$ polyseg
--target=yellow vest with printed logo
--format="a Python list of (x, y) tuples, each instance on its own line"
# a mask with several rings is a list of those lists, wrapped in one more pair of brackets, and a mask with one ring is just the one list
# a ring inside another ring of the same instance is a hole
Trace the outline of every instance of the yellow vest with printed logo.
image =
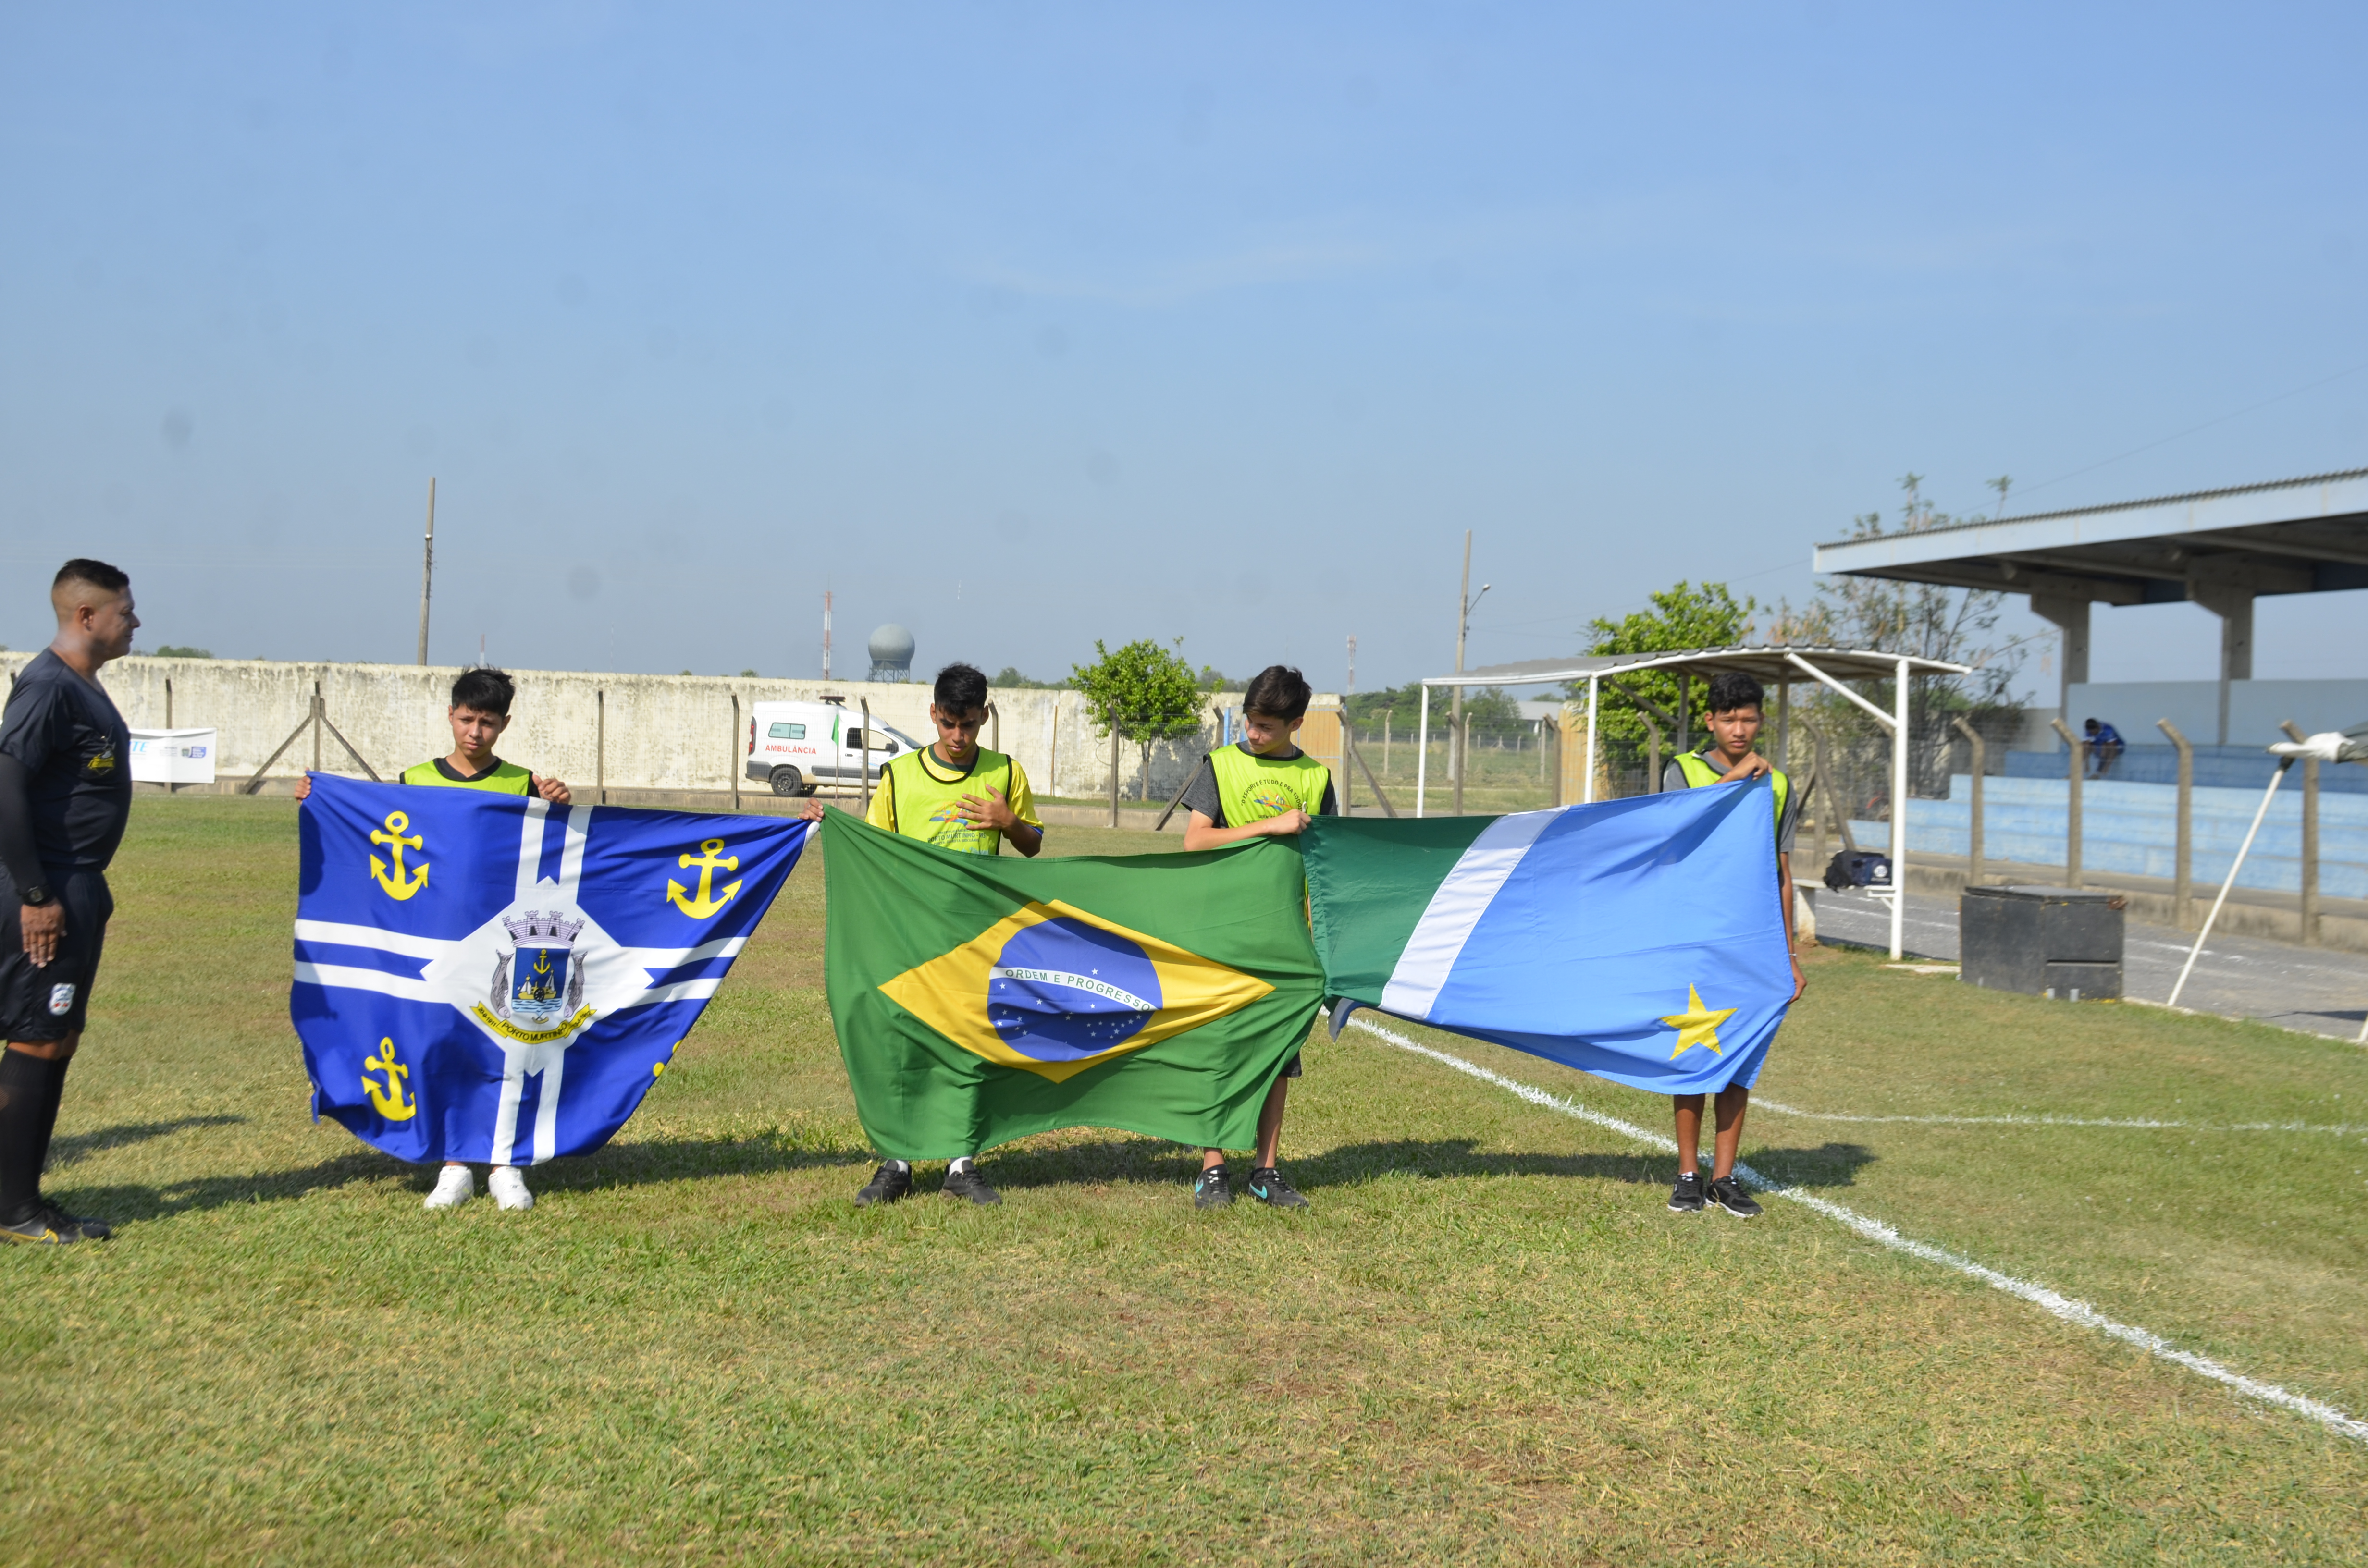
[(1209, 756), (1226, 826), (1235, 827), (1278, 816), (1294, 808), (1317, 816), (1331, 778), (1326, 765), (1303, 752), (1288, 760), (1258, 756), (1233, 744)]
[(974, 826), (962, 819), (959, 810), (964, 795), (985, 799), (990, 789), (1002, 795), (1016, 815), (1030, 826), (1038, 826), (1026, 778), (1008, 756), (980, 747), (972, 767), (958, 778), (940, 778), (937, 770), (946, 766), (931, 757), (928, 746), (902, 752), (886, 762), (867, 818), (871, 825), (962, 854), (999, 855), (1004, 835), (998, 830)]
[[(1715, 768), (1703, 762), (1698, 754), (1682, 754), (1676, 759), (1690, 788), (1718, 784), (1722, 780), (1724, 770)], [(1770, 776), (1774, 791), (1774, 812), (1777, 842), (1781, 852), (1784, 814), (1789, 793), (1789, 780), (1784, 773), (1771, 768)]]

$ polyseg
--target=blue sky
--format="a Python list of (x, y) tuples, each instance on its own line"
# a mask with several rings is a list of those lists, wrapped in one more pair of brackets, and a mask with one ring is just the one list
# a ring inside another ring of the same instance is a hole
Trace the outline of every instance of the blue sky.
[[(1918, 471), (1946, 510), (1991, 505), (1984, 479), (2009, 472), (2023, 510), (2368, 464), (2368, 131), (2354, 78), (2368, 19), (2358, 7), (1412, 7), (1408, 6), (11, 6), (0, 12), (0, 556), (9, 569), (0, 642), (46, 640), (40, 582), (66, 553), (109, 557), (135, 574), (149, 637), (247, 657), (411, 659), (426, 484), (439, 482), (436, 658), (540, 666), (817, 674), (821, 591), (836, 591), (842, 674), (880, 621), (911, 626), (924, 667), (955, 657), (1053, 676), (1103, 640), (1183, 636), (1186, 656), (1239, 673), (1281, 657), (1337, 687), (1351, 633), (1366, 687), (1449, 666), (1461, 533), (1475, 530), (1474, 663), (1572, 652), (1589, 616), (1622, 613), (1675, 577), (1723, 577), (1768, 602), (1813, 591), (1807, 554)], [(2368, 676), (2351, 595), (2262, 601), (2257, 674)], [(2217, 642), (2202, 610), (2098, 610), (2097, 678), (2205, 677)]]

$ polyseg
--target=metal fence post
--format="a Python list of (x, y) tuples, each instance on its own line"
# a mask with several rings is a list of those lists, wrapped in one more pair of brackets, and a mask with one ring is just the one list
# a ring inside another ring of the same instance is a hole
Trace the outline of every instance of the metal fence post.
[(871, 795), (871, 783), (870, 775), (869, 757), (871, 723), (867, 698), (860, 702), (862, 724), (860, 756), (860, 771), (861, 782), (861, 800), (867, 819)]
[(2178, 750), (2173, 897), (2175, 923), (2180, 930), (2192, 927), (2192, 783), (2193, 779), (2192, 746), (2185, 735), (2167, 718), (2157, 720), (2157, 725)]
[(1117, 828), (1120, 823), (1120, 740), (1118, 712), (1114, 705), (1109, 711), (1110, 732), (1109, 803), (1109, 827)]
[(735, 812), (741, 809), (741, 779), (742, 772), (741, 747), (740, 700), (736, 692), (731, 694), (732, 720), (732, 738), (730, 749), (731, 782), (731, 807)]
[(1640, 708), (1636, 715), (1646, 729), (1648, 737), (1648, 762), (1647, 778), (1645, 793), (1656, 794), (1662, 790), (1662, 733), (1652, 718)]
[(600, 804), (607, 804), (607, 794), (605, 785), (605, 688), (596, 691), (596, 801)]
[(2082, 800), (2087, 747), (2085, 742), (2076, 737), (2059, 717), (2050, 721), (2052, 726), (2067, 744), (2068, 750), (2066, 885), (2074, 889), (2081, 886)]
[(1975, 885), (1980, 881), (1984, 854), (1984, 779), (1986, 768), (1986, 744), (1982, 736), (1961, 716), (1952, 717), (1952, 724), (1971, 744), (1971, 781), (1969, 800), (1969, 837), (1966, 886)]

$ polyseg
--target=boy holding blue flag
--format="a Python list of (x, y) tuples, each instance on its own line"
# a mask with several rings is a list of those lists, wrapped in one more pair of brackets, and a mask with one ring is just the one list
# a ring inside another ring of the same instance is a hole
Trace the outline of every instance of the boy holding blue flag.
[[(516, 686), (506, 671), (488, 667), (464, 669), (451, 686), (448, 718), (454, 742), (452, 753), (405, 768), (399, 778), (405, 785), (460, 788), (540, 798), (562, 807), (571, 804), (573, 795), (564, 781), (541, 777), (499, 758), (492, 748), (509, 724)], [(473, 1176), (468, 1165), (448, 1161), (423, 1207), (433, 1210), (455, 1208), (475, 1196)], [(497, 1165), (488, 1168), (487, 1191), (503, 1210), (529, 1210), (534, 1199), (516, 1166)], [(310, 774), (300, 778), (294, 794), (301, 802), (312, 794)]]
[[(941, 668), (935, 679), (929, 713), (939, 738), (931, 745), (900, 753), (884, 765), (865, 819), (871, 826), (963, 854), (998, 855), (1006, 840), (1021, 856), (1033, 858), (1042, 846), (1042, 824), (1036, 818), (1029, 779), (1014, 757), (979, 746), (978, 734), (985, 720), (989, 695), (987, 677), (973, 665), (958, 663)], [(904, 1159), (884, 1159), (854, 1201), (863, 1207), (896, 1201), (912, 1191), (911, 1165)], [(999, 1204), (1000, 1197), (976, 1168), (974, 1153), (951, 1160), (942, 1185), (943, 1193), (983, 1206)], [(821, 801), (810, 798), (800, 815), (819, 822), (825, 811)]]
[[(1187, 852), (1215, 848), (1262, 836), (1296, 836), (1315, 816), (1337, 813), (1329, 768), (1296, 747), (1292, 736), (1303, 722), (1313, 693), (1300, 670), (1277, 665), (1268, 667), (1247, 684), (1244, 697), (1245, 739), (1211, 755), (1180, 798), (1190, 814), (1183, 843)], [(1304, 1208), (1307, 1200), (1284, 1179), (1277, 1166), (1279, 1142), (1291, 1079), (1303, 1075), (1300, 1057), (1295, 1052), (1273, 1083), (1261, 1110), (1247, 1190), (1263, 1203), (1278, 1208)], [(1195, 1208), (1227, 1206), (1233, 1199), (1223, 1150), (1207, 1149), (1194, 1191)]]
[[(1796, 953), (1789, 858), (1803, 801), (1787, 778), (1753, 748), (1763, 722), (1764, 690), (1756, 679), (1740, 672), (1724, 672), (1710, 679), (1705, 707), (1713, 744), (1698, 753), (1683, 754), (1668, 766), (1661, 787), (1667, 791), (1768, 777), (1775, 794), (1775, 874), (1797, 1000), (1806, 984)], [(1708, 1202), (1739, 1218), (1754, 1218), (1763, 1210), (1733, 1176), (1751, 1085), (1732, 1081), (1716, 1096), (1713, 1172), (1706, 1186), (1700, 1172), (1698, 1149), (1704, 1095), (1673, 1096), (1679, 1170), (1668, 1206), (1673, 1212), (1700, 1212)], [(1704, 896), (1762, 897), (1748, 884), (1730, 890), (1704, 890)]]

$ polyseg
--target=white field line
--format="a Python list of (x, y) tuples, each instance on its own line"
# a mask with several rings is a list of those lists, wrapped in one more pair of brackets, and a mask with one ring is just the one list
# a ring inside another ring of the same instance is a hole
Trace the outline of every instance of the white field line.
[[(2085, 1302), (2069, 1299), (2042, 1285), (2006, 1275), (1944, 1248), (1902, 1236), (1893, 1226), (1770, 1179), (1738, 1161), (1734, 1173), (1741, 1181), (1771, 1196), (1796, 1202), (1884, 1246), (1953, 1270), (2037, 1306), (2062, 1321), (2094, 1330), (2227, 1386), (2244, 1395), (2302, 1415), (2338, 1435), (2368, 1443), (2368, 1423), (2315, 1399), (2239, 1374), (2212, 1359), (2183, 1350), (2150, 1331), (2108, 1318)], [(1452, 1053), (1429, 1048), (1360, 1017), (1349, 1023), (1398, 1048), (1431, 1060), (1510, 1093), (1529, 1103), (1587, 1121), (1666, 1153), (1676, 1153), (1675, 1141), (1625, 1120), (1495, 1073)]]
[(2219, 1133), (2244, 1132), (2299, 1132), (2347, 1136), (2368, 1135), (2368, 1125), (2311, 1124), (2300, 1122), (2218, 1124), (2143, 1119), (2080, 1118), (2048, 1114), (1983, 1116), (1914, 1115), (1868, 1115), (1809, 1111), (1756, 1096), (1751, 1101), (1753, 1109), (1818, 1121), (1851, 1123), (1907, 1123), (1933, 1125), (2066, 1127), (2188, 1131)]

